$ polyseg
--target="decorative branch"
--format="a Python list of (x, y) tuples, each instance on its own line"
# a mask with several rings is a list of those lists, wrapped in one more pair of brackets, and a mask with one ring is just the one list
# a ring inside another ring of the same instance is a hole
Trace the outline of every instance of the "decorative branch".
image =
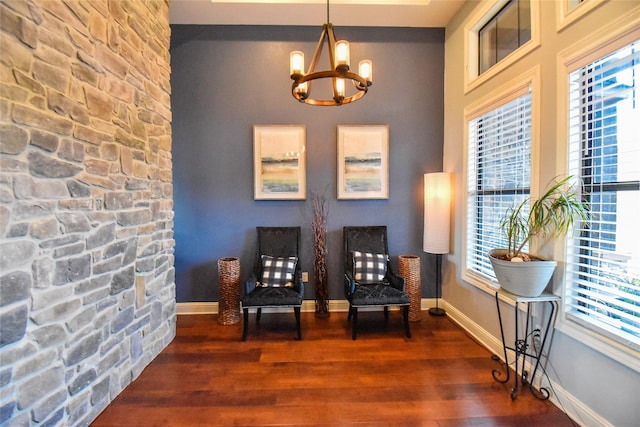
[(328, 303), (327, 262), (327, 242), (326, 244), (328, 208), (325, 188), (323, 191), (315, 189), (310, 191), (311, 195), (313, 213), (312, 224), (312, 230), (314, 245), (314, 283), (316, 306), (316, 317), (324, 318), (329, 317)]

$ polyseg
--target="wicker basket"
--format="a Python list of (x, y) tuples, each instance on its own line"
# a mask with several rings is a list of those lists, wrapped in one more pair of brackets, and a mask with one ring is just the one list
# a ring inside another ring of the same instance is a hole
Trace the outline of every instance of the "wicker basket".
[(406, 287), (405, 286), (406, 292), (410, 298), (409, 315), (409, 321), (417, 321), (421, 320), (421, 294), (420, 271), (420, 259), (418, 256), (410, 255), (401, 255), (399, 258), (399, 274), (405, 279)]
[(238, 323), (240, 319), (240, 259), (233, 257), (226, 257), (218, 260), (219, 299), (218, 316), (218, 323), (222, 325), (232, 325)]

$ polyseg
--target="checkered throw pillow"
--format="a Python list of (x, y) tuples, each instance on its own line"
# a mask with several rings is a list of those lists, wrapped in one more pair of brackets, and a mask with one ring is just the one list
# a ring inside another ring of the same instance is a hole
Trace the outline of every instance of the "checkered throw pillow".
[(293, 287), (294, 273), (297, 261), (297, 257), (275, 257), (266, 255), (262, 255), (262, 278), (261, 276), (260, 286), (271, 287)]
[(384, 254), (362, 253), (364, 252), (353, 251), (353, 267), (354, 279), (359, 282), (364, 284), (371, 283), (377, 283), (382, 282), (386, 274), (387, 268), (388, 255)]

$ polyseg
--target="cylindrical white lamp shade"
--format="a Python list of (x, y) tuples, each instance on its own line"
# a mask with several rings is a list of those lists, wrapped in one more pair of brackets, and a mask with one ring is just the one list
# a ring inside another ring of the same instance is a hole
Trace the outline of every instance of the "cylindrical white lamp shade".
[(450, 173), (428, 173), (424, 175), (424, 225), (423, 250), (428, 253), (437, 254), (445, 254), (449, 252), (450, 234), (450, 204), (451, 182)]

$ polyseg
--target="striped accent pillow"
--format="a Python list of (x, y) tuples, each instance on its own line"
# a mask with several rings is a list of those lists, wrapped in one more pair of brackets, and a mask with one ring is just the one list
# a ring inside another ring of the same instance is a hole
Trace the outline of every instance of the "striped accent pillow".
[(265, 255), (261, 255), (262, 265), (262, 275), (259, 286), (268, 287), (293, 287), (294, 274), (297, 262), (297, 257), (276, 257)]
[(386, 275), (388, 258), (388, 254), (378, 254), (355, 251), (353, 253), (353, 269), (354, 279), (358, 282), (365, 284), (377, 283), (382, 282)]

